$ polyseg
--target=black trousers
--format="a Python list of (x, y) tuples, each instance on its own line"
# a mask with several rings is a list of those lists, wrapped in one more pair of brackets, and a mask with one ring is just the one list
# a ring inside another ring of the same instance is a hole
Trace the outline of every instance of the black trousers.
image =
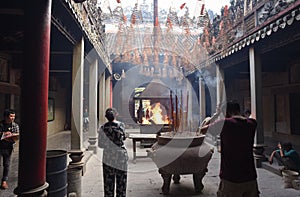
[(114, 197), (114, 193), (115, 183), (116, 185), (116, 197), (126, 197), (127, 176), (127, 171), (125, 171), (118, 169), (112, 167), (103, 163), (103, 168), (104, 188), (104, 196), (107, 197)]
[(13, 149), (11, 148), (0, 148), (0, 156), (2, 157), (3, 165), (3, 170), (2, 181), (6, 181), (8, 180), (8, 176), (10, 167), (10, 164), (12, 152)]

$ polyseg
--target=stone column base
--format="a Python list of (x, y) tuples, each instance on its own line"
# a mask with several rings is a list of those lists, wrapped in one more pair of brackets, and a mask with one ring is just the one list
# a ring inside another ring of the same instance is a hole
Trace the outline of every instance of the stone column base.
[(97, 147), (96, 143), (97, 141), (97, 137), (89, 137), (88, 143), (89, 141), (90, 145), (88, 146), (88, 150), (92, 150), (95, 155), (97, 152)]
[(23, 191), (19, 191), (19, 188), (16, 188), (14, 191), (15, 194), (19, 197), (47, 197), (48, 194), (46, 190), (49, 186), (49, 185), (46, 181), (44, 185), (37, 188), (31, 189), (32, 190)]
[(263, 161), (267, 161), (267, 159), (265, 155), (264, 156), (264, 151), (265, 149), (263, 148), (267, 146), (263, 144), (255, 144), (253, 147), (254, 156), (256, 168), (260, 168), (262, 167), (262, 163)]

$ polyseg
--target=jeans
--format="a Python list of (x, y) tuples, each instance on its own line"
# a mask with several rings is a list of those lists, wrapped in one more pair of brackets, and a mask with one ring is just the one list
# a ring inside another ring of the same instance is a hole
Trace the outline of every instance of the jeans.
[(3, 163), (3, 172), (2, 181), (7, 181), (8, 179), (9, 170), (10, 166), (10, 162), (13, 148), (12, 150), (12, 148), (0, 148), (0, 156), (2, 157)]

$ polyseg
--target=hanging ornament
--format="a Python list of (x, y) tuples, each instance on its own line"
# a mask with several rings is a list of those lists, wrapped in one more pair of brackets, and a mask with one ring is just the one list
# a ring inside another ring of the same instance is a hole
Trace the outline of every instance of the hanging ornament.
[(205, 4), (202, 4), (200, 12), (200, 16), (203, 16), (204, 14), (204, 12)]
[(135, 24), (136, 22), (136, 17), (134, 13), (133, 12), (131, 19), (131, 24)]
[(224, 16), (225, 18), (228, 14), (228, 5), (225, 5), (224, 12)]
[(172, 22), (169, 16), (167, 19), (167, 23), (166, 21), (167, 24), (166, 25), (168, 29), (166, 30), (169, 31), (172, 29)]
[(180, 7), (180, 9), (183, 9), (185, 7), (186, 3), (183, 3)]
[(224, 29), (223, 28), (224, 21), (221, 21), (219, 25), (219, 29), (220, 31)]
[(121, 3), (121, 0), (117, 0), (117, 3)]
[(214, 35), (212, 38), (212, 45), (214, 45), (216, 43), (216, 39)]
[(202, 38), (198, 37), (197, 42), (198, 45), (202, 44), (201, 43), (201, 39)]

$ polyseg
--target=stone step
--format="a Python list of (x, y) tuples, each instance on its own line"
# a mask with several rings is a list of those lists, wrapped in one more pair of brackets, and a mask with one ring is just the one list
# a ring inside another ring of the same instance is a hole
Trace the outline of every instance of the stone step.
[(284, 166), (279, 166), (275, 160), (272, 165), (267, 161), (266, 162), (262, 162), (262, 168), (263, 168), (271, 172), (280, 176), (282, 176), (281, 170), (283, 167)]

